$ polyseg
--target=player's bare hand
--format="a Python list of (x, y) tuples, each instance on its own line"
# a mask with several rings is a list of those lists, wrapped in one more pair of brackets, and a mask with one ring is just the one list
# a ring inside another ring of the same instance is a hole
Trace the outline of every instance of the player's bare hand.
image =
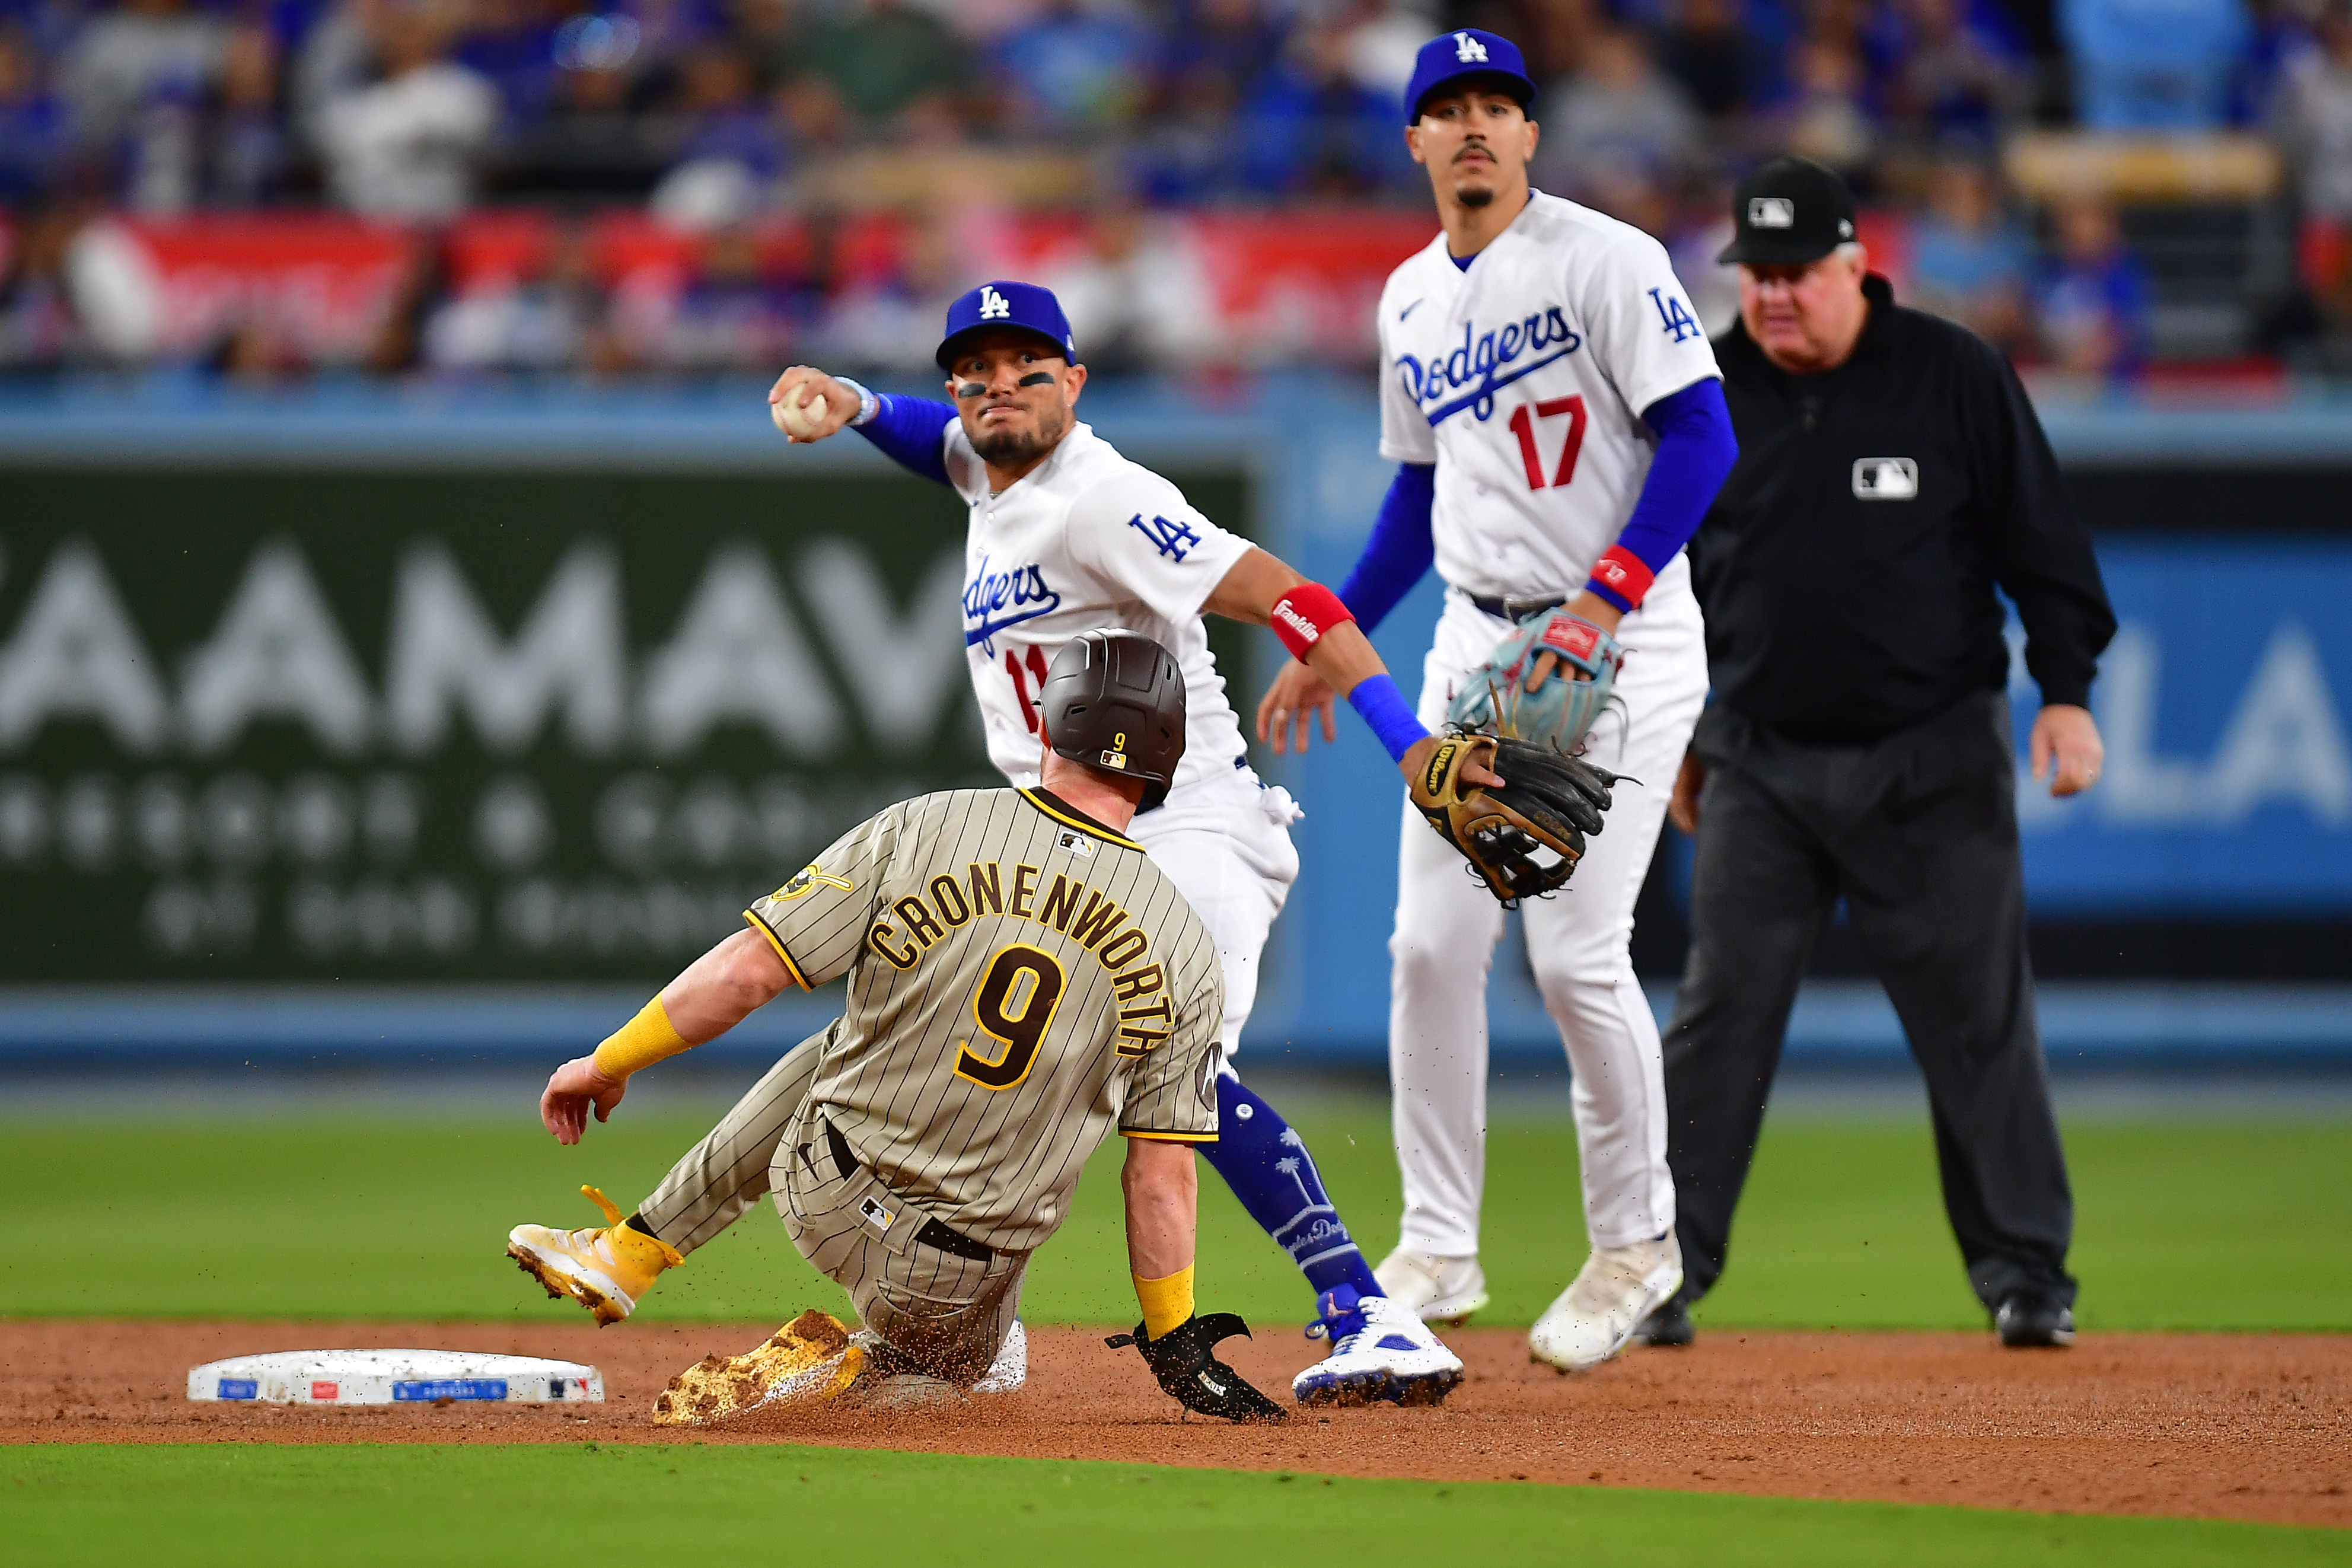
[(1668, 805), (1668, 815), (1675, 826), (1686, 835), (1695, 835), (1697, 831), (1699, 816), (1699, 796), (1706, 776), (1706, 768), (1695, 752), (1687, 752), (1680, 764)]
[(2104, 746), (2092, 714), (2085, 709), (2075, 705), (2052, 704), (2043, 706), (2031, 731), (2029, 746), (2032, 776), (2038, 781), (2048, 775), (2053, 797), (2071, 796), (2087, 788), (2098, 779), (2104, 763)]
[(1255, 719), (1258, 739), (1269, 742), (1277, 755), (1289, 751), (1295, 735), (1296, 750), (1302, 753), (1307, 750), (1311, 732), (1310, 714), (1319, 713), (1325, 742), (1336, 744), (1335, 690), (1306, 664), (1294, 660), (1286, 664), (1260, 703)]
[(856, 395), (833, 376), (812, 367), (796, 365), (784, 371), (767, 395), (772, 420), (796, 444), (814, 443), (837, 433), (858, 410), (860, 401)]
[[(1423, 766), (1439, 742), (1438, 736), (1425, 736), (1412, 745), (1398, 764), (1402, 774), (1410, 783), (1421, 776)], [(1462, 783), (1473, 785), (1501, 785), (1506, 780), (1475, 760), (1465, 760), (1457, 775)]]
[(551, 1077), (540, 1104), (544, 1125), (561, 1144), (571, 1145), (581, 1142), (592, 1106), (597, 1121), (604, 1121), (625, 1094), (625, 1079), (610, 1077), (599, 1068), (592, 1054), (565, 1063)]

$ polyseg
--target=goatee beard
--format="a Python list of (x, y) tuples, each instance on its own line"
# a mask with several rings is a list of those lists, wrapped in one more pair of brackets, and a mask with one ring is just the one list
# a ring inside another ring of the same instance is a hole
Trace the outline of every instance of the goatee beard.
[(1069, 421), (1067, 409), (1040, 418), (1040, 430), (1035, 434), (1009, 430), (986, 434), (973, 440), (973, 450), (984, 462), (1009, 467), (1033, 461), (1047, 454), (1067, 432)]
[(1473, 209), (1480, 209), (1491, 204), (1496, 194), (1490, 189), (1474, 187), (1458, 192), (1457, 198), (1463, 207)]

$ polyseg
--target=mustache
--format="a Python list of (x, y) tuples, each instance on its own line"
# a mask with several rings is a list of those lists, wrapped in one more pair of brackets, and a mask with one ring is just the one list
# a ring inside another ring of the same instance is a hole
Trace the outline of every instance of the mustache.
[(1474, 152), (1494, 160), (1496, 155), (1481, 138), (1473, 136), (1453, 157), (1452, 163), (1460, 163)]

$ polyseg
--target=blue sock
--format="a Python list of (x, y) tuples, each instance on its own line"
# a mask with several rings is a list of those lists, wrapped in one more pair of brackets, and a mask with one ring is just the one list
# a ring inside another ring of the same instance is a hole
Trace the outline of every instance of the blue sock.
[(1353, 1286), (1361, 1297), (1384, 1295), (1326, 1192), (1317, 1169), (1301, 1138), (1273, 1108), (1228, 1074), (1218, 1075), (1219, 1140), (1201, 1149), (1251, 1215), (1294, 1260), (1319, 1296), (1342, 1285)]

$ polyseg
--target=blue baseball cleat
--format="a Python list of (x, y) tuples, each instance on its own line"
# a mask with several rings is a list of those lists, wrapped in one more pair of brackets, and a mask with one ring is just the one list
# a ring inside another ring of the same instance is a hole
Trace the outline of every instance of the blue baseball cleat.
[(1328, 1338), (1333, 1346), (1328, 1358), (1298, 1373), (1293, 1383), (1294, 1395), (1302, 1405), (1360, 1405), (1383, 1402), (1405, 1405), (1433, 1405), (1441, 1402), (1464, 1379), (1464, 1364), (1411, 1310), (1385, 1297), (1360, 1298), (1354, 1287), (1342, 1285), (1318, 1298), (1318, 1320), (1307, 1328), (1308, 1336)]

